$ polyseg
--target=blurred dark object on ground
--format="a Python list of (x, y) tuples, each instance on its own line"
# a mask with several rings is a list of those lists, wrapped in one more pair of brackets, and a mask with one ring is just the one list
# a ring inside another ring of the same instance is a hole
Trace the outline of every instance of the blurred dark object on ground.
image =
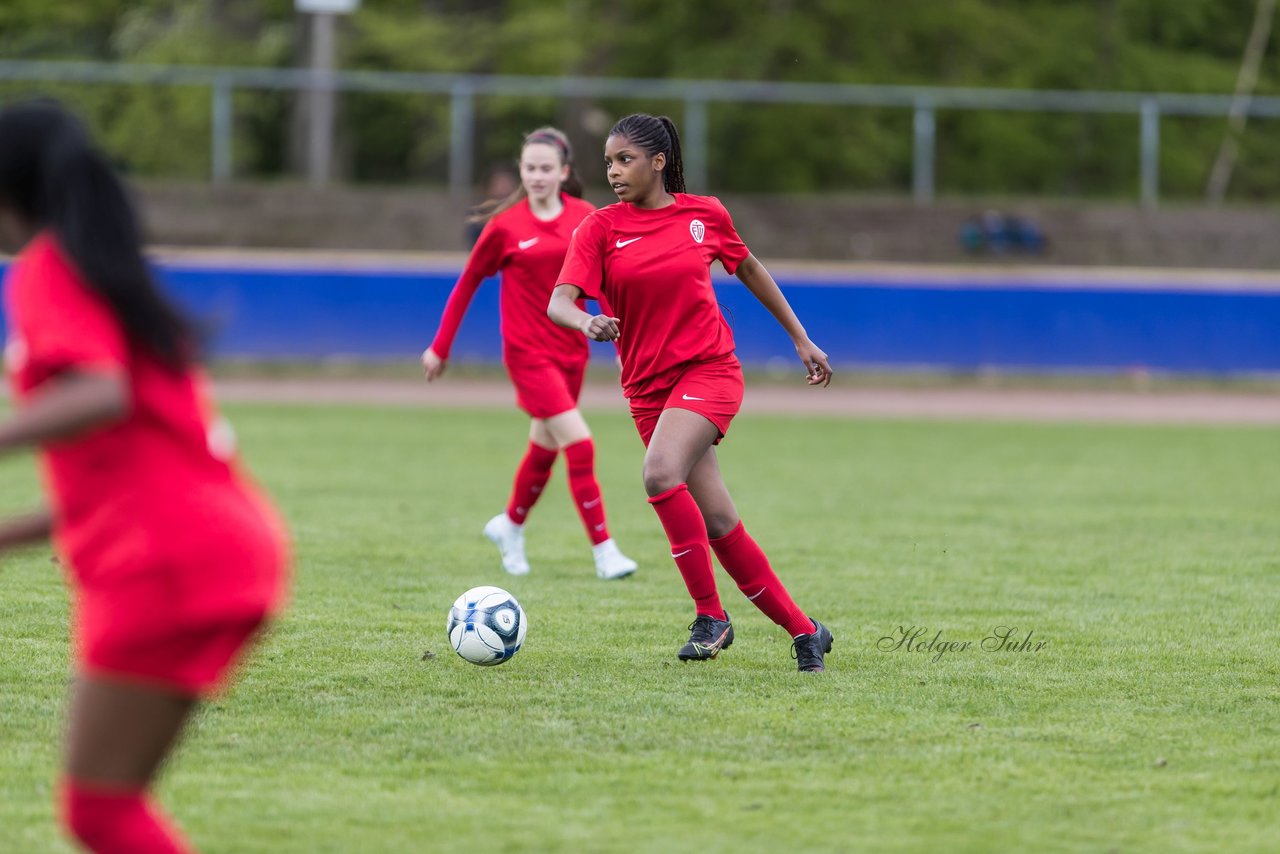
[(965, 222), (961, 229), (960, 242), (969, 254), (984, 254), (996, 256), (1009, 255), (1042, 255), (1047, 247), (1047, 239), (1039, 226), (1029, 218), (1015, 214), (1009, 214), (990, 208), (979, 216)]

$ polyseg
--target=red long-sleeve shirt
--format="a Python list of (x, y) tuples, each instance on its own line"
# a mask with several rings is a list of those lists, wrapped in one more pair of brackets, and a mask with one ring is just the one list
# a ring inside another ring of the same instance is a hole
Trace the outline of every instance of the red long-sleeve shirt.
[(456, 285), (450, 294), (431, 348), (446, 360), (467, 308), (483, 280), (501, 271), (500, 312), (504, 362), (550, 361), (561, 364), (585, 361), (589, 355), (587, 339), (580, 332), (555, 325), (545, 313), (573, 234), (580, 222), (595, 209), (589, 202), (562, 194), (563, 211), (557, 218), (544, 222), (533, 215), (526, 198), (489, 221), (481, 234)]

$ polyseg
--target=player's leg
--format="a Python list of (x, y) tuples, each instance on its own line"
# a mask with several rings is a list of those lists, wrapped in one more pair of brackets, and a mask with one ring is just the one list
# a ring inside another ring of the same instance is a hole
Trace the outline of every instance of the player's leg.
[(528, 515), (541, 496), (549, 479), (558, 453), (556, 441), (541, 418), (532, 418), (530, 427), (529, 444), (516, 472), (506, 510), (494, 517), (485, 525), (484, 533), (499, 549), (504, 569), (512, 575), (526, 575), (530, 570), (525, 553), (523, 527)]
[(689, 474), (688, 487), (704, 517), (710, 538), (709, 543), (721, 564), (733, 579), (742, 593), (764, 614), (793, 637), (793, 648), (801, 670), (818, 671), (823, 668), (823, 656), (831, 648), (831, 636), (826, 627), (808, 617), (796, 604), (772, 568), (764, 552), (745, 529), (723, 479), (715, 449), (711, 447)]
[(644, 484), (669, 540), (672, 555), (695, 605), (696, 614), (689, 641), (679, 653), (681, 660), (702, 660), (713, 658), (733, 641), (732, 628), (717, 593), (706, 524), (687, 484), (689, 473), (721, 434), (716, 425), (702, 415), (684, 409), (670, 408), (663, 411), (650, 438), (644, 462)]
[(504, 569), (512, 575), (526, 575), (530, 570), (524, 550), (523, 526), (530, 512), (540, 497), (550, 476), (559, 447), (543, 423), (547, 416), (571, 407), (572, 402), (557, 406), (557, 401), (564, 397), (555, 367), (549, 363), (516, 361), (505, 364), (515, 390), (517, 406), (531, 417), (529, 444), (515, 474), (506, 510), (492, 518), (484, 527), (484, 533), (499, 549)]
[(507, 509), (508, 518), (517, 525), (523, 525), (533, 507), (540, 498), (549, 479), (558, 454), (558, 446), (554, 436), (548, 429), (544, 418), (532, 418), (530, 423), (529, 444), (513, 481), (513, 487)]
[(812, 622), (794, 602), (770, 565), (764, 553), (746, 530), (736, 510), (720, 470), (716, 450), (712, 447), (695, 466), (689, 477), (689, 488), (706, 520), (711, 546), (723, 566), (746, 597), (767, 616), (794, 637), (812, 632)]
[(529, 438), (531, 443), (544, 448), (560, 449), (564, 446), (560, 438), (564, 431), (553, 428), (551, 423), (559, 416), (555, 416), (551, 418), (535, 418), (531, 419)]
[(127, 682), (88, 676), (76, 681), (71, 699), (64, 781), (61, 792), (61, 816), (68, 831), (91, 851), (154, 854), (193, 850), (150, 800), (147, 791), (158, 769), (174, 745), (196, 702), (193, 697)]
[(617, 579), (631, 574), (638, 568), (635, 562), (623, 554), (609, 535), (603, 498), (595, 472), (595, 446), (588, 426), (580, 411), (575, 408), (542, 421), (544, 428), (563, 451), (566, 459), (570, 491), (587, 534), (592, 543), (597, 575), (603, 579)]
[(587, 423), (579, 410), (575, 408), (543, 420), (542, 424), (547, 434), (565, 455), (569, 486), (575, 505), (593, 546), (609, 539), (600, 489), (594, 473), (594, 443)]

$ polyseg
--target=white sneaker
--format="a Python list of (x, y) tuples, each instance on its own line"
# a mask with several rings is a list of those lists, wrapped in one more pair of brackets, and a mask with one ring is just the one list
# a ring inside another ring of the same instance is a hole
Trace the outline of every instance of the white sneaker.
[(508, 574), (520, 576), (529, 574), (530, 568), (525, 553), (523, 534), (523, 526), (513, 523), (505, 511), (489, 520), (483, 530), (484, 535), (496, 545), (500, 551), (503, 567)]
[(636, 562), (623, 554), (619, 549), (614, 540), (611, 538), (593, 547), (593, 553), (598, 578), (608, 580), (623, 578), (635, 572), (637, 568)]

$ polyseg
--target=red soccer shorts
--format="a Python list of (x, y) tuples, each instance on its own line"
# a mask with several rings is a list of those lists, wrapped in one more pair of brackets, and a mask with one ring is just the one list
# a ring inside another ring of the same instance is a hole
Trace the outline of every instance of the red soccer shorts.
[(740, 409), (744, 394), (744, 382), (740, 363), (733, 353), (710, 362), (692, 362), (677, 366), (656, 382), (652, 390), (630, 398), (630, 411), (643, 441), (647, 447), (663, 411), (669, 408), (678, 408), (694, 412), (706, 418), (716, 426), (720, 434), (716, 444), (726, 435), (731, 422)]
[(534, 418), (543, 419), (562, 414), (576, 408), (584, 379), (587, 361), (585, 360), (567, 366), (547, 361), (513, 361), (506, 364), (508, 374), (515, 388), (518, 407)]
[(258, 633), (282, 605), (287, 585), (287, 547), (282, 531), (256, 512), (254, 505), (232, 502), (220, 507), (210, 506), (205, 519), (193, 520), (189, 529), (160, 539), (150, 525), (120, 531), (109, 556), (91, 566), (71, 568), (76, 658), (82, 673), (160, 685), (188, 695), (208, 695), (219, 691)]
[(168, 632), (157, 632), (118, 630), (80, 639), (83, 648), (80, 669), (85, 675), (145, 683), (171, 689), (181, 694), (205, 697), (219, 692), (267, 622), (267, 614), (252, 617), (230, 617), (223, 621), (199, 627), (186, 627)]

